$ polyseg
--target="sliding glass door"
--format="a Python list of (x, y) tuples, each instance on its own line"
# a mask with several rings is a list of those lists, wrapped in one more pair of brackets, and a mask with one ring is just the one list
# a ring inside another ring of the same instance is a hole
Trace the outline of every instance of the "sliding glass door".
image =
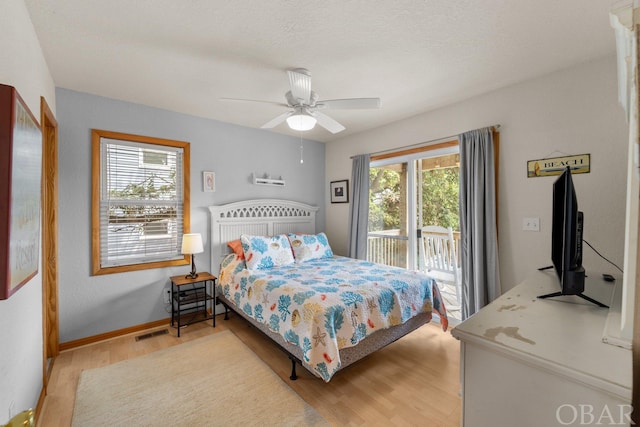
[(446, 228), (451, 227), (455, 236), (459, 239), (459, 149), (456, 145), (411, 154), (372, 161), (370, 165), (370, 188), (368, 242), (368, 260), (379, 263), (410, 269), (418, 269), (418, 230), (427, 225), (439, 225)]
[(459, 216), (459, 186), (460, 182), (459, 153), (438, 156), (425, 158), (418, 160), (417, 183), (418, 187), (416, 219), (419, 229), (426, 226), (438, 226), (446, 228), (451, 228), (453, 232), (458, 263), (460, 259), (459, 254), (460, 223)]
[(408, 249), (411, 243), (409, 237), (412, 228), (409, 213), (413, 210), (409, 207), (411, 199), (409, 182), (413, 181), (410, 177), (413, 167), (413, 163), (407, 162), (393, 162), (370, 167), (370, 191), (368, 241), (368, 259), (373, 262), (410, 269), (414, 265)]

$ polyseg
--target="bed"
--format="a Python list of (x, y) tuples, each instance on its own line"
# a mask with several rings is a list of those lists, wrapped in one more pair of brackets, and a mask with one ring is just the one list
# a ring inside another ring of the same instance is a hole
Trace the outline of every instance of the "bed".
[(208, 207), (211, 214), (211, 265), (218, 278), (216, 289), (218, 301), (244, 318), (278, 344), (288, 355), (292, 362), (291, 380), (296, 378), (296, 362), (327, 383), (340, 370), (409, 333), (431, 320), (434, 311), (439, 315), (444, 331), (447, 326), (446, 312), (434, 279), (424, 274), (334, 255), (324, 233), (316, 233), (316, 207), (297, 202), (281, 200), (259, 199)]

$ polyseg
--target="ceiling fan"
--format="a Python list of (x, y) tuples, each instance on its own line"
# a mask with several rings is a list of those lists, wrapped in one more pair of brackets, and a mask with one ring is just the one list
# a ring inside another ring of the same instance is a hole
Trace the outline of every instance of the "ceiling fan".
[(261, 126), (261, 128), (272, 128), (286, 121), (290, 128), (299, 131), (306, 131), (312, 129), (316, 123), (334, 134), (342, 131), (346, 128), (334, 119), (317, 110), (334, 109), (376, 109), (380, 107), (380, 98), (356, 98), (325, 100), (319, 100), (317, 94), (311, 90), (311, 74), (307, 69), (301, 68), (287, 70), (290, 86), (290, 90), (285, 93), (287, 104), (244, 99), (226, 98), (221, 99), (230, 100), (272, 103), (290, 108), (291, 110), (279, 115)]

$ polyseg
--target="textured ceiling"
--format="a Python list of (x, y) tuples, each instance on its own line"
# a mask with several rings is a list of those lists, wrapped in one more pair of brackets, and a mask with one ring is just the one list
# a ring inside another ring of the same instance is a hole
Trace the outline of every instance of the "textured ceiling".
[[(224, 97), (283, 102), (288, 86), (286, 68), (305, 67), (312, 72), (312, 89), (323, 99), (358, 97), (381, 97), (380, 110), (327, 110), (323, 111), (343, 124), (347, 130), (334, 135), (319, 127), (303, 134), (307, 138), (326, 142), (392, 122), (527, 79), (615, 53), (614, 33), (609, 24), (609, 13), (620, 0), (549, 0), (527, 1), (499, 0), (323, 0), (25, 0), (56, 86), (256, 128), (287, 110), (276, 105), (219, 100)], [(283, 123), (271, 131), (299, 136)]]

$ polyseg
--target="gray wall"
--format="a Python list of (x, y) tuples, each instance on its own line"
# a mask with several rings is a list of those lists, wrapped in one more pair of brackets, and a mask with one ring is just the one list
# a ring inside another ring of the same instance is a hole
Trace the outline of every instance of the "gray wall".
[[(169, 317), (168, 308), (163, 304), (162, 289), (169, 286), (168, 276), (188, 272), (189, 266), (148, 270), (91, 277), (91, 128), (191, 142), (191, 232), (202, 232), (206, 252), (196, 255), (197, 270), (210, 270), (209, 220), (207, 206), (254, 198), (276, 198), (299, 201), (318, 206), (317, 231), (325, 230), (325, 145), (319, 142), (303, 140), (304, 164), (300, 163), (300, 139), (281, 135), (270, 131), (248, 128), (57, 88), (56, 95), (59, 130), (59, 210), (60, 275), (59, 279), (60, 341), (66, 342)], [(254, 186), (251, 177), (253, 172), (260, 174), (268, 173), (275, 177), (284, 176), (286, 187)], [(202, 171), (214, 171), (216, 175), (216, 192), (202, 192)]]

